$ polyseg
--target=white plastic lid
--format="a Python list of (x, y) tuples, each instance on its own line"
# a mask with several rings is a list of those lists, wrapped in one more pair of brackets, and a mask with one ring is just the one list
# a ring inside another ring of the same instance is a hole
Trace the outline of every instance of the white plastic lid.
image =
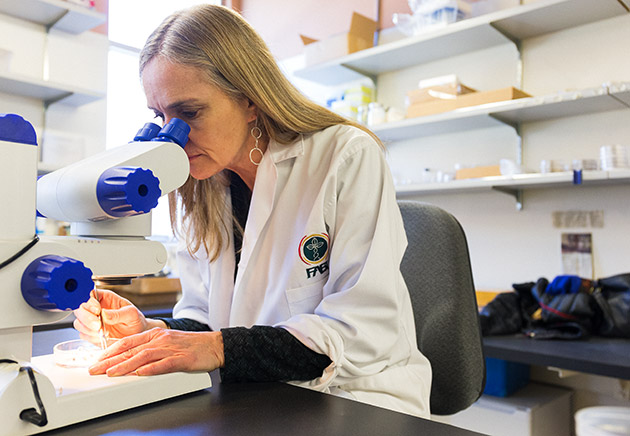
[(630, 408), (626, 407), (590, 407), (579, 410), (575, 415), (576, 436), (611, 436), (630, 435)]

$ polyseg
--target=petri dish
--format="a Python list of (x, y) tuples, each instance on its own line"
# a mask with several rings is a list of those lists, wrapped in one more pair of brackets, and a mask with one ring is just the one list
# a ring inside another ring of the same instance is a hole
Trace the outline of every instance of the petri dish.
[(90, 366), (96, 362), (103, 351), (100, 347), (84, 340), (72, 340), (59, 343), (54, 346), (53, 353), (55, 364), (62, 367), (73, 368), (85, 368)]

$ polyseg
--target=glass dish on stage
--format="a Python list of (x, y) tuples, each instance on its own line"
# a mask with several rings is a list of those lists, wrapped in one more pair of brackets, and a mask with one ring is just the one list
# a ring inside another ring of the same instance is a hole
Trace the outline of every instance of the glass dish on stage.
[(87, 368), (96, 362), (103, 351), (100, 347), (85, 340), (72, 340), (55, 344), (53, 351), (55, 364), (59, 366), (73, 368)]

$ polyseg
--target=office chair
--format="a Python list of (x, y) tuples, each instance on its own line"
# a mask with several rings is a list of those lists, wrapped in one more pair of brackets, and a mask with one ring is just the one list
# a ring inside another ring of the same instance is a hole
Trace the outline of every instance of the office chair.
[(401, 270), (410, 294), (415, 318), (418, 348), (430, 361), (433, 373), (430, 400), (431, 413), (435, 415), (450, 415), (469, 407), (481, 396), (485, 383), (485, 367), (477, 305), (466, 238), (461, 225), (451, 214), (435, 206), (420, 202), (398, 200), (408, 241), (408, 246), (401, 263)]

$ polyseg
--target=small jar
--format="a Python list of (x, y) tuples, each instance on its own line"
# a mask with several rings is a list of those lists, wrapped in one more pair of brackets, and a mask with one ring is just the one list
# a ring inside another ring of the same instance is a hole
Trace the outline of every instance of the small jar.
[(386, 114), (384, 107), (379, 103), (373, 102), (368, 105), (367, 120), (367, 126), (371, 126), (379, 124), (384, 123)]

